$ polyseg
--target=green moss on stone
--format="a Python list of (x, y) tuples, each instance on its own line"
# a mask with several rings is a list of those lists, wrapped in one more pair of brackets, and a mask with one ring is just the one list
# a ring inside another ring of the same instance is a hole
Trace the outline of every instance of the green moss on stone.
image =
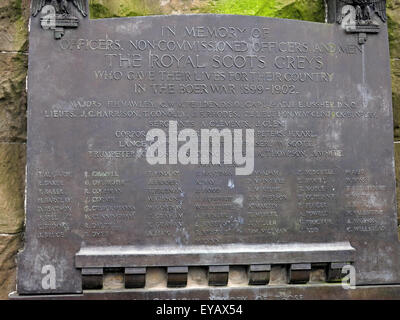
[(396, 21), (389, 15), (388, 16), (388, 33), (389, 39), (390, 53), (392, 58), (396, 58), (395, 57), (399, 58), (400, 56), (400, 20)]
[(394, 132), (395, 140), (400, 141), (400, 0), (388, 0), (387, 5), (388, 27), (389, 42), (391, 59), (392, 82), (393, 102)]
[(394, 130), (394, 134), (395, 140), (396, 140), (400, 141), (400, 59), (391, 59), (392, 82), (392, 96), (393, 108)]
[(400, 141), (400, 93), (396, 92), (394, 92), (393, 95), (393, 107), (394, 127), (394, 138), (396, 141)]
[(89, 6), (90, 8), (90, 17), (93, 19), (106, 18), (119, 17), (142, 16), (150, 15), (155, 13), (149, 13), (132, 10), (132, 7), (128, 5), (129, 3), (125, 1), (124, 3), (120, 3), (119, 7), (115, 8), (115, 3), (112, 8), (97, 2), (91, 0)]
[(275, 17), (290, 19), (304, 20), (305, 21), (321, 22), (321, 23), (325, 21), (325, 6), (323, 1), (317, 0), (298, 0), (284, 7), (276, 12)]
[(22, 9), (22, 1), (20, 0), (13, 0), (15, 1), (10, 1), (9, 5), (4, 6), (0, 8), (0, 19), (4, 19), (5, 18), (9, 19), (10, 22), (14, 22), (21, 18), (23, 10)]
[(118, 16), (122, 17), (137, 16), (141, 16), (150, 15), (153, 13), (148, 13), (146, 14), (145, 8), (143, 8), (143, 12), (139, 12), (134, 10), (132, 10), (132, 8), (123, 4), (121, 4), (119, 9), (118, 12)]
[(109, 9), (101, 4), (92, 2), (91, 1), (89, 6), (90, 12), (90, 16), (92, 19), (107, 18), (113, 17)]
[(28, 3), (27, 0), (6, 0), (5, 3), (0, 5), (0, 50), (5, 51), (26, 51), (27, 49), (28, 28), (27, 27), (29, 14), (27, 8)]
[(210, 2), (209, 12), (223, 14), (234, 14), (251, 15), (255, 15), (261, 10), (262, 10), (271, 14), (278, 8), (278, 1), (274, 0), (267, 1), (263, 0), (244, 0), (240, 1), (230, 0), (214, 0)]
[[(208, 1), (201, 1), (190, 4), (184, 1), (171, 3), (171, 9), (175, 12), (188, 12), (228, 14), (233, 14), (263, 16), (323, 22), (325, 18), (324, 0), (210, 0)], [(95, 19), (98, 18), (117, 17), (140, 16), (171, 13), (167, 10), (162, 9), (159, 1), (151, 1), (145, 0), (136, 2), (132, 0), (120, 0), (111, 3), (106, 0), (92, 0), (90, 3), (91, 17)]]
[(309, 21), (324, 22), (325, 18), (325, 8), (323, 0), (239, 0), (241, 1), (233, 0), (211, 0), (209, 12), (225, 14), (240, 14), (272, 17), (303, 20)]

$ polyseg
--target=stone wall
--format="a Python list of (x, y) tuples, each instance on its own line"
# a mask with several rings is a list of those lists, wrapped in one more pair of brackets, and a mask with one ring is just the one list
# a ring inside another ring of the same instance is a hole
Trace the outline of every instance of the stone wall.
[[(0, 7), (0, 299), (6, 299), (10, 291), (15, 291), (15, 256), (22, 243), (24, 216), (24, 179), (26, 156), (26, 95), (25, 91), (28, 53), (27, 28), (29, 16), (29, 0), (0, 0)], [(99, 18), (161, 14), (212, 13), (221, 13), (255, 15), (323, 22), (325, 18), (324, 0), (90, 0), (91, 18)], [(393, 88), (395, 139), (400, 141), (400, 0), (387, 0), (388, 11)], [(398, 185), (400, 185), (400, 144), (395, 144), (396, 163), (396, 170)], [(398, 203), (400, 207), (400, 187), (398, 197)]]

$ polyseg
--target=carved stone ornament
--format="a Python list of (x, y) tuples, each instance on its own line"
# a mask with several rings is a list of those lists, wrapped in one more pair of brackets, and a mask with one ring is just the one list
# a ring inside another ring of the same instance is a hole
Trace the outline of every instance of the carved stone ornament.
[(378, 33), (380, 30), (380, 22), (385, 23), (387, 19), (386, 12), (386, 0), (337, 0), (336, 8), (337, 12), (336, 16), (337, 18), (337, 23), (342, 25), (346, 32), (351, 33), (358, 33), (359, 37), (359, 44), (364, 44), (367, 40), (367, 33)]
[(54, 30), (54, 35), (55, 39), (60, 39), (63, 37), (65, 28), (77, 28), (79, 25), (79, 18), (71, 14), (70, 10), (71, 2), (84, 17), (86, 17), (88, 13), (87, 2), (86, 0), (32, 0), (32, 6), (31, 8), (33, 16), (37, 16), (40, 11), (42, 15), (40, 21), (42, 28), (48, 30)]

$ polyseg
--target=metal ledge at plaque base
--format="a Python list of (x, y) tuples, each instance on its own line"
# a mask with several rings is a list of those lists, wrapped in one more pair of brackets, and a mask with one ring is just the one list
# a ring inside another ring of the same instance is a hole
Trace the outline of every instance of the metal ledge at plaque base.
[(111, 268), (126, 267), (133, 267), (170, 266), (181, 265), (190, 266), (267, 264), (306, 263), (354, 261), (355, 249), (351, 246), (349, 242), (336, 242), (334, 243), (313, 243), (309, 244), (301, 243), (253, 245), (232, 245), (210, 246), (185, 246), (181, 247), (171, 246), (147, 246), (143, 247), (135, 246), (84, 247), (75, 255), (75, 268), (92, 268), (107, 267)]
[(400, 285), (376, 286), (361, 286), (354, 289), (344, 289), (341, 284), (321, 285), (316, 285), (263, 286), (251, 288), (236, 287), (229, 287), (170, 289), (157, 290), (151, 289), (136, 289), (120, 291), (109, 291), (97, 290), (85, 291), (81, 294), (71, 295), (53, 295), (29, 296), (19, 295), (14, 292), (9, 295), (10, 300), (162, 300), (166, 299), (187, 300), (242, 300), (246, 299), (253, 300), (319, 300), (323, 299), (330, 300), (400, 300)]

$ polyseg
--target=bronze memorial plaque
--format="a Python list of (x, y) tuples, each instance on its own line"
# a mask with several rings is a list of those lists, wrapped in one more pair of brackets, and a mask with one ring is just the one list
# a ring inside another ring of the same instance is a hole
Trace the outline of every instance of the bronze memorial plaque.
[[(209, 298), (214, 290), (226, 290), (230, 269), (238, 265), (247, 269), (248, 284), (243, 288), (248, 298), (253, 299), (268, 291), (271, 270), (278, 265), (287, 269), (288, 289), (309, 281), (310, 272), (316, 267), (324, 268), (326, 282), (340, 281), (343, 266), (355, 268), (357, 285), (400, 284), (400, 269), (396, 218), (391, 87), (386, 16), (378, 7), (342, 5), (336, 8), (334, 21), (325, 24), (251, 16), (211, 15), (158, 16), (90, 20), (86, 1), (33, 1), (30, 36), (28, 88), (28, 148), (25, 245), (18, 258), (18, 295), (80, 294), (87, 289), (101, 289), (104, 275), (109, 272), (124, 273), (126, 290), (145, 292), (148, 271), (163, 267), (168, 277), (168, 287), (185, 295), (188, 273), (195, 267), (205, 268), (207, 274)], [(371, 17), (360, 16), (359, 9), (369, 13)]]

